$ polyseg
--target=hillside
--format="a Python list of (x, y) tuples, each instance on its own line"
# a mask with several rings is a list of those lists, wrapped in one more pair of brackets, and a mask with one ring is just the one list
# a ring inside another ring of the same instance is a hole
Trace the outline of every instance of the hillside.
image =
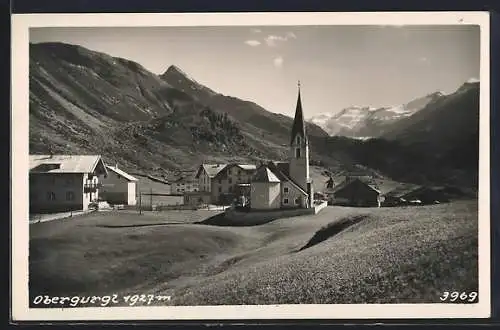
[[(79, 46), (57, 43), (30, 44), (30, 95), (29, 99), (30, 153), (43, 153), (102, 154), (106, 162), (115, 163), (132, 172), (166, 175), (176, 170), (192, 170), (202, 162), (226, 162), (231, 161), (256, 163), (262, 160), (285, 160), (290, 150), (288, 146), (292, 118), (270, 112), (254, 103), (221, 94), (199, 83), (173, 64), (161, 75), (153, 74), (135, 62), (92, 51)], [(478, 122), (479, 83), (467, 83), (455, 93), (448, 95), (437, 93), (418, 98), (400, 107), (377, 109), (369, 108), (351, 109), (343, 114), (353, 128), (361, 123), (359, 134), (380, 134), (380, 140), (360, 141), (339, 137), (331, 137), (317, 125), (307, 124), (307, 131), (309, 136), (312, 164), (328, 169), (331, 173), (362, 172), (367, 175), (383, 176), (402, 181), (421, 183), (427, 182), (477, 186)], [(360, 121), (364, 112), (371, 115)], [(308, 106), (304, 104), (306, 114)]]
[(66, 221), (62, 220), (30, 225), (30, 298), (42, 293), (56, 296), (75, 295), (83, 296), (112, 294), (125, 295), (142, 292), (172, 296), (171, 305), (253, 304), (322, 303), (437, 303), (441, 292), (448, 289), (469, 292), (478, 290), (477, 237), (477, 201), (462, 201), (441, 205), (399, 208), (354, 208), (328, 207), (315, 217), (307, 216), (277, 220), (263, 225), (251, 227), (219, 227), (193, 223), (210, 215), (209, 211), (187, 212), (179, 211), (139, 216), (135, 213), (98, 212)]
[[(130, 170), (147, 172), (180, 168), (193, 167), (203, 161), (239, 161), (254, 162), (260, 159), (283, 159), (288, 154), (289, 129), (293, 118), (271, 113), (253, 103), (218, 94), (197, 83), (195, 89), (183, 87), (186, 82), (192, 83), (174, 65), (160, 77), (150, 72), (135, 62), (92, 51), (79, 46), (57, 43), (30, 44), (30, 153), (66, 152), (71, 153), (100, 153), (111, 163), (118, 162)], [(328, 135), (317, 126), (309, 125), (309, 135), (323, 137)], [(181, 75), (185, 81), (172, 78)], [(167, 80), (176, 80), (171, 85)]]

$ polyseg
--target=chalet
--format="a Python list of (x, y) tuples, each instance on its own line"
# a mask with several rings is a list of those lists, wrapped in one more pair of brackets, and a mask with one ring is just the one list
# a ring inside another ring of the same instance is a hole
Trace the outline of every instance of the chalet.
[(217, 204), (230, 204), (238, 197), (240, 192), (244, 192), (245, 190), (242, 185), (249, 184), (256, 170), (256, 165), (231, 163), (232, 164), (228, 164), (213, 177), (211, 184), (212, 201)]
[(175, 195), (178, 194), (183, 195), (184, 193), (191, 192), (195, 192), (199, 190), (199, 188), (198, 181), (193, 178), (189, 176), (181, 176), (171, 182), (171, 194)]
[(212, 190), (212, 181), (217, 174), (227, 166), (227, 164), (201, 164), (198, 169), (195, 175), (195, 179), (198, 180), (199, 191), (209, 192), (213, 191)]
[(114, 166), (107, 166), (106, 167), (108, 173), (101, 176), (100, 178), (101, 186), (99, 199), (108, 202), (109, 204), (130, 205), (136, 205), (137, 187), (138, 179), (118, 168), (118, 165)]
[(107, 168), (99, 155), (29, 155), (29, 195), (30, 213), (42, 213), (87, 210), (92, 202), (98, 202), (100, 186), (99, 176), (107, 174)]
[(329, 194), (330, 204), (348, 206), (380, 207), (383, 198), (380, 191), (376, 185), (358, 177), (348, 177), (341, 183), (332, 189), (334, 190)]
[(309, 140), (306, 133), (306, 127), (303, 115), (300, 88), (300, 83), (294, 120), (292, 125), (289, 154), (289, 162), (270, 162), (261, 165), (251, 179), (251, 195), (250, 208), (254, 210), (267, 210), (289, 208), (312, 208), (314, 200), (313, 187), (309, 172)]

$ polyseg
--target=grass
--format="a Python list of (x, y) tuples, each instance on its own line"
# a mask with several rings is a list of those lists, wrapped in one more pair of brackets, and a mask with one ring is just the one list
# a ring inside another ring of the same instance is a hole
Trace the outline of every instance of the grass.
[(385, 208), (369, 208), (327, 207), (318, 215), (276, 220), (259, 226), (247, 227), (220, 227), (194, 223), (215, 214), (209, 211), (177, 211), (139, 216), (133, 213), (115, 212), (93, 214), (67, 220), (30, 225), (30, 293), (32, 297), (40, 294), (61, 295), (78, 294), (99, 295), (116, 293), (123, 295), (138, 293), (172, 295), (171, 304), (182, 305), (326, 303), (393, 303), (438, 302), (441, 291), (477, 291), (478, 283), (477, 252), (477, 201), (459, 201), (447, 204), (417, 207)]

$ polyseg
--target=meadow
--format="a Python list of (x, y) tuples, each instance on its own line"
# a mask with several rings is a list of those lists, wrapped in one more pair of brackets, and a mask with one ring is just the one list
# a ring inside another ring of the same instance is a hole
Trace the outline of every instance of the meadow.
[(214, 211), (192, 211), (146, 212), (142, 215), (125, 211), (99, 212), (73, 218), (30, 225), (30, 297), (46, 294), (53, 295), (155, 294), (172, 296), (169, 304), (180, 305), (335, 303), (437, 303), (443, 291), (452, 290), (469, 292), (478, 290), (478, 236), (477, 201), (472, 200), (417, 207), (379, 208), (356, 208), (329, 206), (317, 215), (276, 220), (259, 226), (239, 227), (218, 226), (201, 224), (203, 220), (218, 213)]

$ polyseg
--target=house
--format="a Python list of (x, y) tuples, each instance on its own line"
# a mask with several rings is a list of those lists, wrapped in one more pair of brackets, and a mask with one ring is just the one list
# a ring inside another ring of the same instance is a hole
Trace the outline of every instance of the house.
[(212, 192), (212, 181), (215, 176), (228, 165), (226, 164), (201, 164), (196, 172), (195, 177), (198, 181), (199, 191)]
[(30, 213), (37, 213), (60, 212), (82, 210), (87, 210), (90, 204), (98, 200), (100, 187), (99, 176), (107, 174), (107, 168), (99, 155), (29, 155), (29, 195)]
[(289, 155), (289, 162), (270, 162), (261, 165), (251, 179), (250, 208), (253, 210), (267, 210), (291, 208), (312, 208), (314, 200), (313, 187), (309, 172), (309, 140), (306, 133), (306, 127), (303, 115), (300, 88), (300, 83), (299, 88), (296, 109), (291, 131)]
[(136, 205), (137, 185), (138, 179), (118, 168), (118, 163), (115, 167), (106, 165), (107, 173), (100, 177), (101, 186), (100, 191), (100, 198), (98, 198), (111, 204), (128, 205)]
[(252, 177), (256, 173), (257, 166), (250, 164), (242, 164), (232, 163), (225, 166), (211, 179), (211, 186), (210, 190), (212, 195), (212, 202), (216, 204), (223, 204), (227, 205), (230, 204), (242, 194), (251, 188), (247, 187), (246, 191), (243, 185), (249, 185)]
[(181, 176), (171, 182), (171, 194), (175, 195), (179, 194), (182, 195), (187, 192), (195, 192), (199, 190), (199, 188), (198, 181), (193, 178), (189, 176)]
[(369, 207), (380, 206), (383, 199), (381, 192), (376, 185), (359, 177), (349, 177), (348, 175), (342, 183), (333, 188), (333, 191), (329, 193), (329, 200), (331, 204), (347, 206), (364, 206)]

